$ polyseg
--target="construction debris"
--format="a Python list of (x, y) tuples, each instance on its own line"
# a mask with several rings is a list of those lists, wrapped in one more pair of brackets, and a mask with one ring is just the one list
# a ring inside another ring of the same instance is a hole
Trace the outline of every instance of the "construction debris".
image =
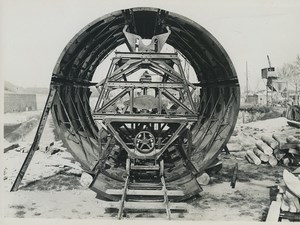
[(21, 139), (21, 141), (23, 137), (32, 130), (35, 128), (39, 121), (39, 116), (36, 116), (29, 119), (29, 120), (22, 123), (17, 129), (5, 136), (5, 140), (6, 140), (9, 142), (15, 142)]
[(300, 176), (297, 177), (297, 171), (299, 172), (299, 168), (292, 173), (286, 170), (283, 171), (283, 177), (284, 185), (280, 185), (276, 187), (277, 194), (276, 196), (276, 200), (271, 202), (269, 210), (266, 221), (269, 222), (274, 222), (287, 220), (290, 221), (300, 221)]
[[(75, 173), (81, 173), (82, 171), (82, 167), (81, 169), (80, 163), (74, 161), (74, 159), (70, 157), (68, 158), (59, 156), (58, 155), (59, 159), (54, 161), (57, 162), (53, 164), (49, 164), (49, 166), (56, 167), (65, 168), (63, 167), (68, 167), (74, 170), (79, 171)], [(43, 147), (39, 146), (37, 150), (44, 152), (50, 156), (48, 157), (54, 157), (54, 155), (60, 152), (63, 154), (67, 151), (65, 147), (63, 147), (63, 143), (60, 139), (60, 141), (55, 141)], [(4, 149), (4, 153), (6, 153), (9, 151), (14, 151), (24, 153), (28, 153), (29, 149), (30, 149), (31, 143), (29, 142), (21, 142), (14, 144), (10, 145)]]
[(90, 174), (83, 171), (81, 175), (80, 182), (81, 185), (86, 188), (90, 188), (89, 187), (93, 180), (93, 178)]
[(245, 158), (251, 163), (256, 165), (260, 165), (262, 163), (267, 163), (274, 167), (279, 163), (283, 165), (288, 166), (294, 165), (295, 166), (300, 165), (300, 140), (293, 136), (289, 136), (284, 139), (282, 135), (274, 134), (273, 133), (272, 138), (268, 136), (263, 135), (260, 140), (255, 143), (256, 147), (251, 150), (247, 150)]
[(207, 173), (203, 173), (202, 175), (196, 178), (196, 179), (199, 184), (204, 186), (208, 185), (210, 181), (210, 177)]
[(233, 169), (233, 175), (231, 181), (231, 187), (234, 188), (235, 188), (236, 183), (238, 176), (238, 163), (236, 163)]
[(49, 145), (45, 147), (45, 152), (48, 153), (52, 155), (62, 151), (65, 151), (66, 149), (67, 148), (63, 147), (63, 143), (60, 139), (60, 141), (55, 141), (50, 143)]
[(13, 144), (5, 148), (4, 149), (4, 153), (5, 153), (9, 151), (19, 147), (19, 144)]
[(256, 155), (255, 155), (253, 151), (249, 150), (246, 151), (246, 156), (245, 156), (248, 161), (248, 162), (252, 163), (256, 165), (260, 165), (261, 163), (261, 162), (260, 158)]

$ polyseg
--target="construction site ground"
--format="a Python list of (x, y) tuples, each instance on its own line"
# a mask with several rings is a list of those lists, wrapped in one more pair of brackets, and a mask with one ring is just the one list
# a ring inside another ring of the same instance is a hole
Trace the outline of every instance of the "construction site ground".
[[(243, 124), (240, 117), (233, 135), (228, 144), (230, 154), (222, 153), (219, 157), (223, 164), (223, 168), (216, 174), (212, 176), (208, 186), (203, 186), (203, 191), (200, 195), (188, 200), (188, 212), (181, 212), (172, 214), (172, 219), (181, 220), (239, 221), (264, 221), (270, 204), (270, 199), (269, 195), (270, 187), (282, 183), (282, 174), (284, 167), (291, 171), (295, 168), (279, 165), (272, 167), (267, 164), (256, 165), (250, 164), (245, 160), (245, 151), (255, 146), (255, 141), (259, 139), (262, 134), (271, 135), (275, 133), (285, 136), (292, 135), (299, 137), (300, 133), (299, 129), (288, 126), (285, 118), (281, 117), (273, 119), (248, 123)], [(44, 151), (45, 147), (55, 140), (54, 129), (51, 116), (49, 118), (41, 140), (40, 149), (36, 152), (20, 187), (17, 192), (9, 192), (15, 178), (26, 156), (26, 152), (11, 150), (2, 155), (4, 171), (4, 217), (9, 218), (47, 218), (88, 219), (107, 218), (116, 219), (117, 212), (109, 211), (105, 209), (106, 202), (95, 198), (96, 194), (92, 191), (81, 186), (80, 181), (81, 170), (64, 166), (70, 163), (76, 164), (68, 152), (63, 151), (52, 155)], [(166, 219), (166, 215), (161, 213), (137, 212), (135, 213), (127, 213), (125, 219), (147, 218)], [(17, 122), (36, 115), (41, 112), (28, 112), (13, 114), (5, 114), (5, 121)], [(17, 142), (27, 143), (28, 149), (35, 133), (36, 127)], [(235, 188), (230, 187), (234, 164), (238, 162), (238, 177)], [(8, 142), (4, 141), (4, 147), (9, 146)]]

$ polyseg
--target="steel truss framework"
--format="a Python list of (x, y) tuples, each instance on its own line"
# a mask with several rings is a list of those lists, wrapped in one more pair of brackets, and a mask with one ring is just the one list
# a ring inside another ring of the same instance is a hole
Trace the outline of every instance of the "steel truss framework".
[[(154, 158), (158, 159), (163, 153), (180, 135), (186, 127), (188, 123), (197, 121), (197, 114), (195, 105), (192, 98), (192, 93), (196, 87), (187, 80), (184, 74), (182, 66), (177, 53), (160, 53), (138, 52), (132, 53), (116, 52), (107, 75), (105, 79), (96, 85), (99, 92), (99, 97), (93, 113), (94, 120), (102, 120), (109, 130), (121, 145), (127, 152), (131, 158)], [(153, 97), (157, 103), (151, 111), (137, 112), (135, 102), (137, 89), (142, 89), (145, 95), (140, 96), (146, 103), (150, 95), (146, 95), (147, 89), (151, 89), (155, 92)], [(147, 130), (153, 133), (155, 137), (153, 140), (154, 147), (150, 149), (149, 144), (145, 139), (143, 145), (150, 150), (147, 153), (138, 151), (134, 141), (137, 135), (145, 130)], [(151, 82), (151, 76), (149, 81), (127, 81), (131, 74), (142, 69), (147, 69), (161, 77), (161, 82)], [(128, 100), (125, 107), (120, 111), (116, 112), (116, 102), (128, 95)], [(163, 106), (162, 96), (164, 96), (175, 106), (173, 112)], [(111, 99), (107, 99), (111, 92), (120, 88), (120, 93)], [(177, 98), (169, 92), (173, 90), (180, 92)], [(179, 71), (175, 70), (173, 65), (176, 65)], [(108, 112), (107, 108), (114, 109)]]

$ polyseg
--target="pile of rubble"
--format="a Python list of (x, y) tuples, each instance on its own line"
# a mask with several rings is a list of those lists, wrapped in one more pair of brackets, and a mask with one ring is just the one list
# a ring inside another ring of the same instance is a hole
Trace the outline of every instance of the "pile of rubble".
[(275, 189), (273, 189), (273, 193), (275, 193), (275, 195), (270, 194), (272, 202), (271, 203), (266, 220), (267, 222), (288, 221), (300, 221), (300, 167), (292, 173), (286, 170), (283, 171), (283, 179), (284, 183), (283, 185), (275, 186)]
[[(43, 163), (44, 167), (49, 167), (61, 169), (68, 173), (76, 175), (81, 177), (80, 182), (83, 187), (87, 188), (92, 181), (90, 175), (84, 172), (81, 167), (80, 163), (76, 162), (71, 154), (67, 151), (66, 147), (63, 146), (63, 142), (61, 141), (55, 141), (48, 144), (47, 145), (43, 144), (39, 145), (37, 150), (40, 154), (44, 155), (42, 159), (47, 159)], [(9, 153), (10, 151), (28, 154), (29, 150), (31, 146), (31, 143), (22, 141), (24, 142), (13, 143), (15, 144), (10, 143), (6, 142), (6, 146), (4, 149), (4, 153)], [(4, 175), (4, 180), (7, 180), (9, 178), (6, 176), (7, 172), (7, 168), (5, 168)], [(15, 179), (15, 176), (12, 176), (11, 179)], [(47, 172), (45, 170), (45, 175)], [(32, 182), (33, 180), (28, 181)]]
[(277, 134), (273, 134), (271, 137), (264, 135), (255, 143), (256, 147), (252, 150), (246, 150), (246, 156), (247, 161), (256, 165), (260, 165), (262, 163), (267, 163), (275, 167), (278, 163), (287, 166), (295, 166), (300, 165), (300, 140), (293, 136), (289, 136), (285, 138)]
[[(60, 141), (54, 141), (47, 145), (39, 145), (37, 150), (43, 153), (48, 157), (46, 158), (53, 158), (54, 154), (59, 156), (55, 157), (57, 163), (50, 165), (52, 166), (67, 167), (77, 169), (81, 171), (82, 170), (79, 163), (74, 160), (70, 153), (67, 152), (65, 146), (64, 148), (63, 143), (60, 139)], [(4, 148), (4, 153), (6, 153), (10, 151), (13, 151), (23, 153), (28, 153), (31, 146), (31, 143), (27, 142), (21, 142), (17, 143), (11, 144)]]
[[(67, 148), (63, 147), (63, 143), (60, 139), (60, 141), (56, 141), (52, 142), (51, 143), (46, 145), (42, 145), (42, 144), (38, 146), (37, 150), (40, 150), (48, 154), (52, 155), (62, 151), (66, 151), (66, 149)], [(32, 144), (32, 143), (24, 141), (20, 141), (17, 143), (12, 143), (12, 144), (7, 142), (5, 147), (4, 148), (4, 153), (6, 153), (11, 150), (23, 153), (28, 153), (29, 150)]]

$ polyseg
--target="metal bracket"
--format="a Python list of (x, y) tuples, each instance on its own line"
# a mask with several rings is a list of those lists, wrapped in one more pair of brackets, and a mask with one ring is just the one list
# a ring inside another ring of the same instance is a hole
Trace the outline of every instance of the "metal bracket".
[(127, 32), (128, 25), (125, 25), (123, 32), (127, 40), (127, 44), (130, 51), (133, 52), (159, 52), (162, 50), (163, 46), (166, 42), (171, 32), (169, 28), (170, 27), (166, 27), (167, 31), (167, 33), (165, 33), (158, 35), (153, 36), (149, 45), (145, 45), (142, 40), (143, 40), (141, 36)]

